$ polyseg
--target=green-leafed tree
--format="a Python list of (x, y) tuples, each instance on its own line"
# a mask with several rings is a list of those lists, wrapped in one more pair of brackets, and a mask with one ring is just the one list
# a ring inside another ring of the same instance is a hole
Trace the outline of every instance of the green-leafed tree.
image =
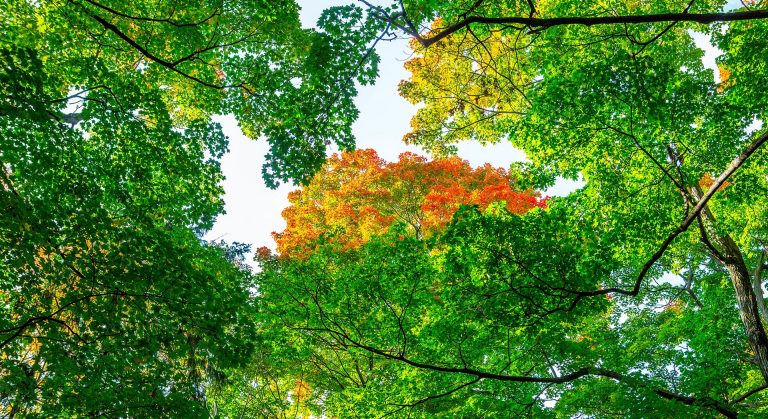
[[(371, 47), (384, 33), (385, 23), (375, 19), (367, 19), (360, 8), (349, 6), (331, 8), (318, 20), (318, 29), (302, 29), (295, 1), (186, 1), (181, 3), (162, 0), (127, 1), (123, 0), (56, 0), (36, 2), (13, 0), (2, 6), (0, 17), (4, 29), (0, 42), (4, 54), (33, 54), (41, 61), (34, 70), (43, 72), (51, 113), (48, 117), (67, 123), (97, 117), (84, 111), (96, 112), (96, 101), (115, 115), (131, 114), (130, 102), (142, 101), (127, 80), (141, 83), (145, 89), (155, 89), (154, 94), (170, 114), (177, 128), (208, 118), (213, 114), (234, 113), (245, 133), (252, 138), (266, 137), (271, 146), (263, 172), (267, 185), (274, 186), (284, 181), (305, 182), (324, 163), (327, 147), (335, 143), (341, 150), (355, 147), (350, 128), (358, 113), (352, 101), (356, 93), (356, 83), (370, 83), (376, 75), (378, 58)], [(3, 112), (20, 111), (18, 104), (31, 105), (30, 100), (18, 91), (4, 98)], [(82, 102), (84, 109), (61, 114), (62, 108), (74, 100)], [(141, 114), (152, 120), (154, 109), (140, 105)], [(22, 78), (16, 74), (9, 74), (10, 78)]]
[[(257, 280), (263, 297), (263, 315), (275, 334), (282, 327), (281, 366), (292, 359), (294, 376), (321, 354), (328, 364), (317, 366), (306, 387), (314, 390), (314, 412), (339, 417), (396, 414), (420, 416), (508, 417), (514, 415), (569, 417), (743, 416), (763, 416), (768, 402), (768, 343), (764, 289), (768, 159), (763, 148), (768, 136), (762, 127), (767, 103), (762, 88), (768, 76), (764, 57), (768, 10), (763, 2), (746, 2), (724, 13), (725, 2), (639, 2), (477, 1), (401, 1), (385, 8), (363, 1), (368, 13), (413, 39), (414, 56), (406, 65), (412, 76), (401, 84), (401, 95), (420, 105), (406, 139), (439, 155), (451, 154), (457, 141), (508, 142), (525, 151), (530, 161), (520, 165), (519, 184), (539, 189), (552, 185), (557, 177), (584, 178), (585, 186), (567, 197), (551, 199), (548, 208), (514, 216), (498, 208), (488, 211), (464, 210), (444, 234), (425, 242), (394, 231), (357, 249), (341, 249), (322, 237), (311, 256), (266, 258)], [(716, 73), (704, 66), (695, 37), (707, 37), (722, 50)]]
[[(2, 5), (0, 45), (0, 416), (9, 416), (207, 417), (204, 394), (207, 384), (248, 357), (254, 329), (248, 317), (251, 309), (251, 276), (235, 259), (241, 248), (202, 242), (199, 237), (223, 210), (220, 167), (217, 160), (227, 148), (220, 127), (209, 120), (218, 91), (185, 82), (179, 73), (158, 72), (136, 51), (119, 43), (118, 35), (109, 35), (117, 13), (87, 2), (14, 2)], [(155, 30), (127, 25), (126, 29), (144, 45)], [(153, 5), (131, 2), (134, 7), (155, 13)], [(169, 42), (168, 48), (184, 51), (183, 40)], [(197, 16), (178, 16), (175, 27)]]
[(325, 148), (334, 143), (344, 150), (354, 147), (350, 126), (358, 114), (352, 102), (356, 83), (367, 83), (376, 75), (376, 57), (369, 47), (385, 24), (373, 19), (365, 20), (361, 8), (339, 7), (324, 13), (317, 30), (301, 29), (296, 2), (246, 1), (11, 0), (0, 6), (0, 202), (0, 416), (207, 416), (204, 389), (249, 356), (253, 339), (251, 275), (236, 258), (244, 249), (199, 240), (223, 209), (219, 159), (227, 148), (226, 138), (211, 116), (234, 112), (243, 130), (254, 139), (264, 135), (271, 146), (263, 174), (270, 187), (284, 181), (305, 182), (325, 160)]
[[(764, 415), (768, 374), (767, 312), (762, 290), (766, 261), (766, 133), (759, 127), (765, 116), (767, 5), (749, 0), (726, 12), (724, 1), (570, 1), (404, 0), (382, 7), (371, 3), (328, 9), (314, 30), (301, 29), (293, 1), (10, 0), (0, 7), (0, 310), (0, 405), (7, 416), (205, 416), (204, 390), (214, 380), (233, 396), (220, 411), (231, 415), (422, 416), (596, 416)], [(584, 178), (583, 189), (521, 216), (499, 208), (462, 210), (445, 232), (421, 240), (399, 226), (355, 249), (324, 238), (302, 259), (261, 255), (263, 269), (254, 285), (233, 257), (243, 250), (201, 243), (198, 237), (221, 211), (218, 159), (227, 143), (210, 116), (231, 111), (249, 137), (265, 136), (272, 146), (263, 173), (268, 185), (290, 180), (305, 183), (322, 166), (328, 145), (352, 149), (355, 84), (374, 81), (377, 59), (370, 45), (394, 34), (413, 38), (414, 54), (401, 94), (421, 106), (406, 139), (439, 155), (452, 153), (456, 141), (510, 141), (528, 154), (529, 162), (519, 167), (518, 186), (543, 189), (560, 176)], [(706, 34), (722, 50), (717, 75), (703, 66), (692, 30)], [(256, 361), (227, 380), (222, 377), (250, 353), (257, 346)], [(252, 293), (259, 296), (256, 339), (249, 321)]]
[[(695, 274), (706, 280), (699, 285), (652, 287), (635, 298), (601, 296), (574, 303), (578, 291), (600, 289), (611, 275), (621, 278), (625, 256), (614, 252), (605, 236), (586, 228), (587, 221), (570, 215), (579, 198), (571, 197), (519, 216), (496, 205), (483, 213), (472, 207), (462, 209), (440, 239), (426, 242), (408, 234), (402, 225), (356, 249), (343, 249), (335, 243), (323, 244), (306, 259), (265, 256), (257, 278), (261, 293), (263, 327), (270, 332), (269, 346), (259, 351), (261, 364), (253, 363), (249, 383), (235, 386), (248, 395), (259, 392), (274, 404), (282, 400), (282, 412), (302, 411), (330, 417), (430, 416), (467, 417), (570, 417), (580, 415), (641, 417), (735, 415), (737, 411), (759, 413), (760, 406), (733, 406), (724, 396), (737, 400), (762, 382), (758, 370), (745, 359), (740, 333), (733, 328), (739, 322), (737, 309), (723, 309), (730, 298), (728, 284), (714, 266), (697, 266)], [(264, 391), (275, 384), (253, 386), (253, 382), (283, 379), (283, 393)], [(300, 407), (293, 402), (294, 382), (301, 382), (306, 390)], [(232, 397), (228, 402), (244, 410), (243, 399)]]
[[(384, 364), (366, 352), (349, 353), (342, 348), (315, 344), (315, 335), (308, 339), (303, 328), (292, 322), (303, 322), (295, 304), (305, 305), (305, 286), (315, 286), (326, 268), (339, 274), (332, 281), (351, 285), (352, 276), (379, 265), (378, 258), (389, 259), (399, 250), (382, 245), (395, 246), (392, 240), (414, 242), (420, 246), (397, 257), (391, 279), (382, 278), (381, 292), (409, 293), (394, 288), (398, 276), (411, 268), (419, 281), (440, 281), (435, 270), (420, 267), (420, 263), (429, 261), (409, 252), (416, 249), (427, 250), (419, 240), (434, 237), (445, 229), (462, 203), (469, 202), (483, 209), (493, 205), (519, 215), (547, 204), (530, 191), (518, 191), (513, 176), (506, 170), (486, 165), (474, 168), (457, 157), (434, 161), (409, 153), (402, 154), (397, 162), (386, 163), (373, 150), (365, 149), (330, 157), (322, 171), (307, 185), (289, 195), (291, 206), (282, 213), (286, 221), (285, 231), (275, 235), (280, 256), (275, 258), (267, 248), (258, 249), (257, 256), (264, 270), (257, 278), (260, 335), (252, 363), (223, 385), (217, 386), (208, 394), (222, 416), (250, 416), (291, 417), (297, 415), (358, 416), (374, 412), (382, 405), (359, 392), (363, 387), (381, 393), (379, 377)], [(346, 288), (340, 287), (337, 295), (322, 297), (335, 304)], [(398, 232), (383, 242), (379, 236), (393, 228)], [(359, 398), (352, 405), (343, 401), (346, 397)], [(362, 245), (361, 253), (375, 258), (353, 256)], [(347, 262), (354, 263), (353, 271), (348, 271)], [(414, 264), (410, 266), (404, 260), (412, 257)], [(345, 261), (332, 262), (339, 256)], [(368, 241), (378, 243), (373, 249)], [(395, 400), (396, 392), (388, 400)]]
[(222, 209), (219, 164), (215, 161), (227, 147), (219, 127), (199, 119), (175, 126), (159, 88), (142, 82), (140, 74), (115, 76), (108, 86), (92, 88), (78, 113), (65, 113), (56, 75), (47, 73), (41, 55), (32, 49), (10, 47), (2, 51), (2, 116), (0, 120), (0, 379), (0, 413), (4, 416), (107, 416), (111, 417), (206, 416), (204, 388), (227, 368), (237, 366), (249, 355), (254, 329), (249, 321), (251, 276), (234, 257), (242, 248), (203, 243), (197, 234), (209, 228)]

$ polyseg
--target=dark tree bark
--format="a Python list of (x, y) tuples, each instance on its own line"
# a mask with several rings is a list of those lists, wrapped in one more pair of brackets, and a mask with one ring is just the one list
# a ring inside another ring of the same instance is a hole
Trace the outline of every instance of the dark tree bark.
[[(758, 302), (753, 286), (752, 277), (744, 259), (741, 251), (730, 235), (717, 233), (713, 227), (716, 220), (706, 205), (701, 212), (702, 224), (702, 239), (708, 246), (714, 258), (720, 261), (728, 270), (736, 295), (740, 318), (744, 325), (750, 347), (753, 353), (754, 359), (764, 378), (768, 383), (768, 339), (762, 321)], [(689, 192), (699, 202), (704, 195), (700, 187), (698, 185), (689, 188)], [(719, 249), (715, 248), (715, 244)]]

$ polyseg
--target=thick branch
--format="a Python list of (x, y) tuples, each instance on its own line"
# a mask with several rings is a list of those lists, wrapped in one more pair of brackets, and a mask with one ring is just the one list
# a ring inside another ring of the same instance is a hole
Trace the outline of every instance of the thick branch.
[[(425, 38), (418, 33), (411, 31), (407, 31), (409, 35), (413, 36), (425, 47), (432, 45), (460, 30), (475, 24), (496, 25), (521, 25), (531, 29), (545, 29), (557, 26), (573, 25), (592, 26), (599, 25), (636, 24), (670, 22), (689, 22), (703, 24), (749, 20), (764, 19), (768, 18), (768, 10), (750, 10), (746, 11), (712, 13), (689, 13), (685, 12), (638, 15), (605, 16), (587, 17), (580, 16), (545, 18), (511, 16), (503, 17), (469, 16)], [(396, 16), (378, 16), (389, 21), (395, 21)]]
[[(241, 88), (248, 90), (244, 84), (234, 85), (221, 85), (210, 83), (199, 78), (184, 72), (178, 69), (177, 64), (181, 61), (171, 62), (160, 57), (154, 54), (139, 44), (133, 39), (122, 31), (115, 25), (109, 22), (100, 16), (86, 11), (86, 14), (101, 25), (105, 29), (111, 32), (127, 43), (146, 57), (166, 68), (184, 77), (207, 87), (216, 89)], [(184, 62), (190, 58), (185, 57)], [(249, 91), (250, 94), (254, 93)]]
[[(729, 408), (725, 403), (716, 400), (709, 397), (694, 397), (681, 395), (661, 388), (657, 388), (652, 391), (662, 398), (679, 402), (689, 406), (699, 406), (713, 409), (725, 416), (729, 418), (737, 418), (737, 413)], [(628, 383), (634, 380), (621, 374), (600, 368), (598, 368), (594, 374), (595, 375), (611, 378), (621, 382)]]
[(767, 389), (768, 389), (768, 384), (767, 384), (755, 388), (745, 393), (741, 396), (736, 398), (733, 402), (730, 403), (735, 404), (740, 403), (742, 402), (751, 396), (755, 394), (763, 391)]
[(658, 249), (648, 260), (642, 267), (633, 287), (629, 290), (621, 288), (615, 287), (592, 291), (583, 291), (578, 293), (569, 310), (574, 308), (582, 298), (614, 293), (632, 296), (638, 295), (643, 281), (650, 270), (653, 266), (665, 253), (671, 244), (679, 235), (688, 230), (691, 225), (699, 216), (706, 207), (708, 202), (732, 174), (736, 172), (745, 162), (754, 153), (768, 140), (768, 131), (767, 131), (754, 140), (740, 155), (733, 159), (730, 165), (715, 180), (708, 190), (698, 201), (694, 207), (687, 216), (675, 230), (671, 232), (667, 238), (662, 242)]

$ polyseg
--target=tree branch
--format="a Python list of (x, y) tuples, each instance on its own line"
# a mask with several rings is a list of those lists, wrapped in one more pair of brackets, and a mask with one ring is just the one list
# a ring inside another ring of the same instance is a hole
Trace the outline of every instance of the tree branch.
[(205, 18), (196, 22), (179, 22), (172, 20), (170, 18), (151, 18), (147, 17), (130, 15), (107, 6), (92, 0), (84, 0), (88, 3), (94, 6), (102, 9), (112, 14), (132, 20), (143, 21), (155, 23), (163, 23), (171, 25), (175, 27), (194, 27), (205, 23), (217, 16), (221, 14), (221, 10), (219, 8), (215, 8), (213, 12)]
[[(100, 16), (86, 11), (86, 14), (101, 25), (105, 29), (111, 32), (127, 43), (146, 57), (166, 68), (188, 79), (207, 87), (216, 89), (239, 88), (247, 90), (249, 94), (255, 94), (248, 89), (244, 83), (236, 85), (219, 85), (208, 82), (179, 70), (176, 66), (179, 62), (170, 62), (154, 54), (138, 43), (122, 31), (115, 25), (109, 22)], [(182, 61), (190, 59), (185, 57)]]
[[(435, 398), (444, 396), (483, 379), (488, 379), (509, 382), (526, 383), (565, 384), (579, 379), (586, 376), (592, 376), (609, 378), (634, 388), (641, 387), (649, 387), (644, 383), (638, 383), (636, 379), (629, 377), (617, 372), (598, 367), (584, 367), (567, 374), (556, 376), (507, 375), (492, 373), (467, 367), (457, 368), (424, 363), (409, 358), (401, 354), (394, 354), (388, 351), (373, 347), (351, 338), (343, 329), (335, 330), (326, 328), (324, 329), (309, 329), (315, 331), (329, 333), (353, 346), (387, 359), (398, 361), (419, 369), (440, 372), (474, 376), (475, 380), (469, 382), (464, 385), (436, 396), (430, 396), (405, 407), (412, 406)], [(707, 396), (701, 397), (695, 397), (678, 394), (663, 388), (652, 388), (653, 392), (660, 397), (690, 406), (698, 406), (712, 409), (729, 418), (737, 418), (737, 413), (727, 404)]]
[(745, 162), (754, 153), (768, 140), (768, 130), (752, 142), (740, 155), (733, 159), (729, 166), (722, 172), (677, 228), (669, 234), (667, 238), (662, 242), (658, 249), (646, 262), (641, 269), (633, 287), (629, 290), (621, 288), (615, 287), (592, 291), (584, 291), (578, 292), (578, 294), (572, 303), (569, 311), (573, 309), (582, 298), (614, 293), (631, 296), (635, 296), (639, 293), (643, 280), (653, 266), (665, 253), (671, 244), (679, 235), (688, 230), (691, 224), (698, 218), (700, 213), (706, 208), (708, 202), (732, 174), (736, 172)]
[(745, 393), (741, 396), (735, 399), (731, 404), (737, 404), (745, 400), (749, 397), (755, 394), (764, 390), (768, 389), (768, 384), (767, 384), (760, 386), (753, 389)]
[(412, 403), (406, 404), (401, 404), (398, 409), (391, 411), (381, 416), (382, 418), (396, 413), (406, 408), (411, 409), (421, 404), (423, 404), (433, 400), (448, 396), (462, 389), (479, 382), (483, 378), (477, 377), (470, 381), (439, 394), (427, 396)]
[[(762, 19), (768, 18), (768, 9), (713, 13), (690, 13), (686, 11), (677, 13), (665, 13), (641, 15), (601, 16), (592, 17), (579, 16), (544, 18), (512, 16), (504, 17), (469, 16), (427, 37), (412, 30), (406, 30), (405, 25), (396, 25), (413, 37), (424, 47), (428, 47), (461, 30), (474, 24), (497, 25), (521, 25), (527, 28), (541, 30), (559, 26), (575, 25), (586, 26), (625, 24), (635, 24), (673, 22), (687, 22), (703, 24)], [(392, 23), (402, 16), (378, 16)]]

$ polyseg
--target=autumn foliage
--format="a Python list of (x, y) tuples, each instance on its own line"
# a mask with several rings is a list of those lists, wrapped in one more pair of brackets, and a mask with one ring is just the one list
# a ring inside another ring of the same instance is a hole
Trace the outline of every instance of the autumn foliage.
[(431, 161), (412, 153), (400, 154), (400, 161), (388, 163), (379, 157), (374, 150), (364, 149), (332, 156), (322, 171), (306, 187), (289, 193), (290, 206), (281, 213), (288, 224), (282, 233), (273, 233), (281, 255), (299, 255), (323, 235), (348, 247), (356, 247), (364, 243), (372, 236), (384, 233), (393, 223), (402, 222), (408, 230), (421, 238), (443, 229), (461, 204), (472, 204), (485, 208), (493, 202), (504, 201), (511, 212), (521, 214), (535, 207), (543, 207), (546, 203), (534, 193), (513, 190), (513, 179), (506, 170), (487, 165), (474, 169), (465, 161), (455, 157)]

